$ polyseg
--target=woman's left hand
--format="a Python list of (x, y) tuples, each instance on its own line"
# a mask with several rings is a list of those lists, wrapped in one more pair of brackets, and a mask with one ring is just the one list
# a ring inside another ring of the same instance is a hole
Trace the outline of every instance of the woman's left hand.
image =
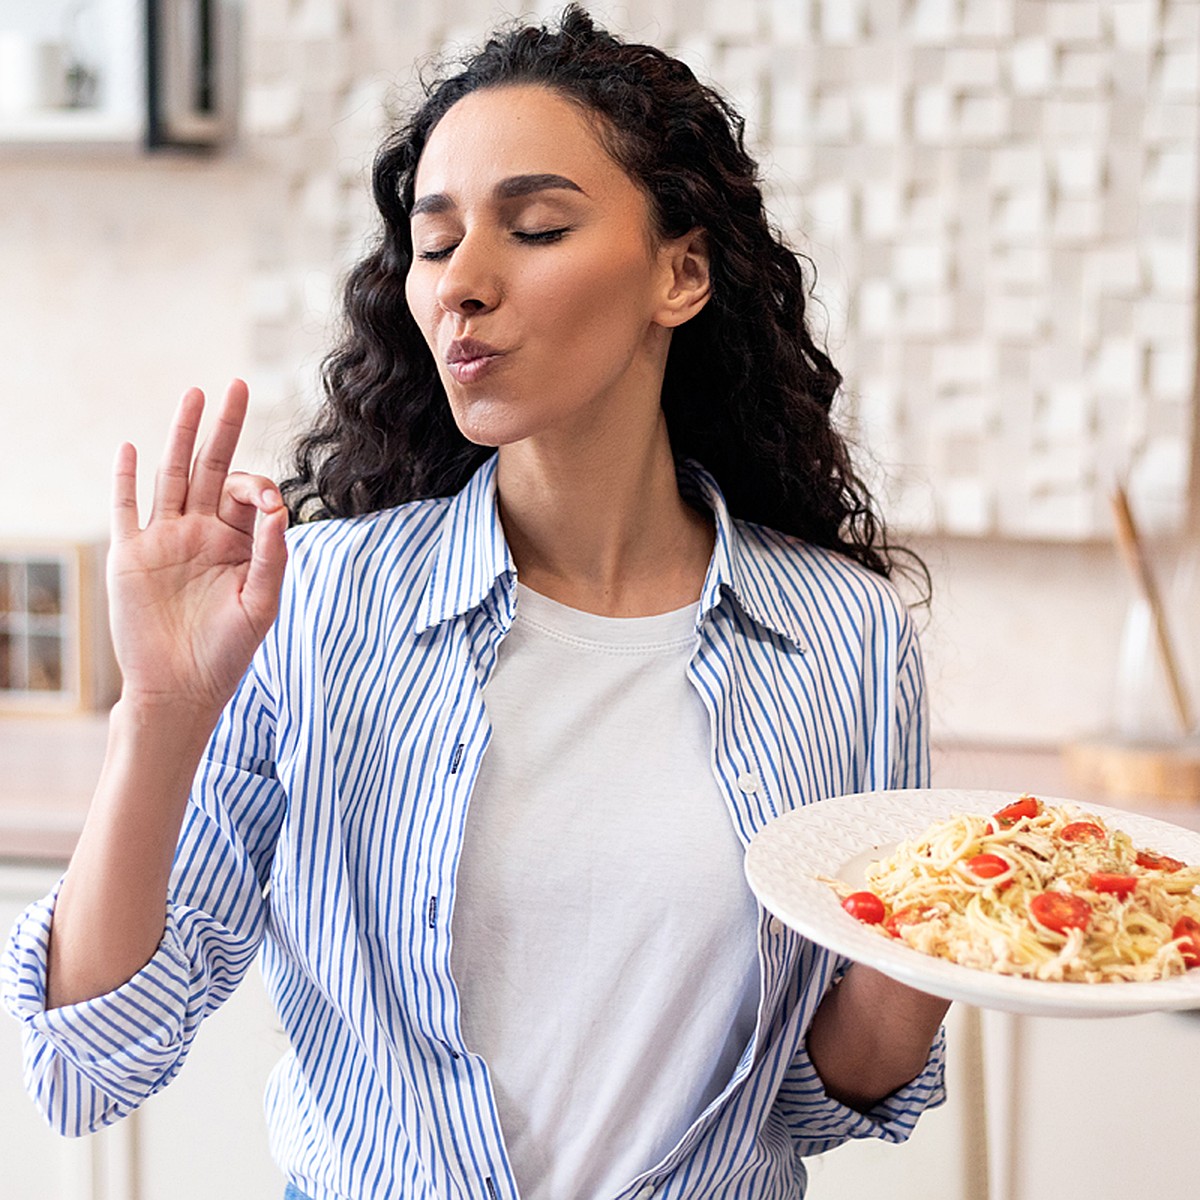
[(849, 969), (843, 979), (828, 992), (816, 1012), (807, 1039), (808, 1052), (831, 1097), (859, 1111), (866, 1111), (921, 1073), (950, 1002), (916, 990), (858, 962)]

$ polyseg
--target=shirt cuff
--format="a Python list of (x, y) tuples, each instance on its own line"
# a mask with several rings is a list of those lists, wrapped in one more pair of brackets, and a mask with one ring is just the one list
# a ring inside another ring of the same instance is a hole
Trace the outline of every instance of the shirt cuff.
[(867, 1112), (860, 1112), (830, 1097), (804, 1046), (800, 1048), (793, 1061), (793, 1071), (797, 1084), (792, 1091), (792, 1098), (799, 1108), (806, 1154), (822, 1153), (851, 1139), (874, 1138), (893, 1143), (903, 1142), (909, 1137), (921, 1112), (945, 1102), (945, 1031), (943, 1027), (938, 1031), (924, 1067), (919, 1075), (883, 1099)]
[(129, 980), (108, 993), (78, 1003), (46, 1009), (46, 991), (50, 927), (59, 886), (46, 897), (25, 909), (13, 929), (0, 964), (0, 997), (8, 1011), (21, 1022), (26, 1039), (42, 1043), (112, 1099), (131, 1108), (170, 1077), (181, 1057), (189, 972), (174, 912), (169, 910), (163, 936), (153, 958)]

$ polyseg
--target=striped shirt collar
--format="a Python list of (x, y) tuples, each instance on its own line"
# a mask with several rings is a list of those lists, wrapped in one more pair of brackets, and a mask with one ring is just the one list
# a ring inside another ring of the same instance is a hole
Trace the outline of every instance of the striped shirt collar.
[[(495, 588), (502, 628), (507, 628), (515, 610), (516, 569), (504, 535), (497, 507), (497, 455), (493, 454), (478, 468), (461, 491), (451, 499), (439, 541), (434, 568), (422, 602), (416, 632), (421, 634), (452, 618), (460, 617), (484, 603)], [(714, 549), (701, 593), (698, 625), (720, 604), (725, 593), (731, 594), (748, 617), (803, 650), (806, 644), (799, 616), (777, 589), (770, 586), (771, 575), (756, 564), (756, 549), (730, 515), (722, 493), (714, 478), (693, 459), (680, 462), (680, 487), (686, 497), (700, 500), (711, 512), (715, 527)]]
[(420, 634), (452, 618), (461, 616), (483, 603), (499, 580), (503, 580), (504, 609), (508, 613), (507, 624), (514, 609), (516, 571), (498, 514), (496, 472), (499, 456), (492, 454), (475, 472), (464, 487), (450, 502), (440, 536), (434, 567), (419, 612), (415, 631)]

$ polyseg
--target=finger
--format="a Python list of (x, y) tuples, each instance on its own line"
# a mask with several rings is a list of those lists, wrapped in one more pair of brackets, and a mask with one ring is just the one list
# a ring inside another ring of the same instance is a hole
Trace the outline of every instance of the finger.
[(112, 492), (111, 535), (114, 542), (133, 535), (140, 531), (136, 485), (137, 457), (136, 447), (129, 443), (123, 443), (118, 449), (115, 459)]
[(217, 511), (221, 499), (222, 491), (244, 422), (248, 401), (248, 387), (242, 379), (234, 379), (227, 389), (213, 429), (203, 443), (192, 468), (185, 512), (212, 513)]
[(268, 477), (233, 471), (226, 479), (218, 507), (218, 517), (228, 525), (246, 534), (253, 534), (258, 512), (269, 514), (282, 506), (282, 499), (273, 482)]
[(264, 634), (278, 612), (279, 600), (287, 559), (287, 549), (284, 535), (288, 521), (288, 510), (282, 506), (259, 520), (255, 535), (252, 558), (242, 590), (243, 607), (254, 626)]
[(204, 404), (204, 394), (199, 388), (190, 388), (183, 394), (170, 428), (164, 454), (156, 475), (153, 514), (154, 518), (178, 516), (182, 513), (187, 495), (190, 464)]

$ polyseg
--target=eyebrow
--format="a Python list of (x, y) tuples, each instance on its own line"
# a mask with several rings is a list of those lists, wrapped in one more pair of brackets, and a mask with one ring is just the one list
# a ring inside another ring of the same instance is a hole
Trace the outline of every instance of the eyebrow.
[[(533, 194), (541, 191), (559, 189), (572, 191), (587, 195), (580, 186), (566, 176), (550, 173), (540, 173), (511, 176), (499, 182), (492, 191), (496, 199), (505, 200)], [(410, 218), (422, 214), (433, 214), (446, 212), (457, 207), (449, 195), (442, 193), (431, 193), (416, 199), (410, 211)]]

